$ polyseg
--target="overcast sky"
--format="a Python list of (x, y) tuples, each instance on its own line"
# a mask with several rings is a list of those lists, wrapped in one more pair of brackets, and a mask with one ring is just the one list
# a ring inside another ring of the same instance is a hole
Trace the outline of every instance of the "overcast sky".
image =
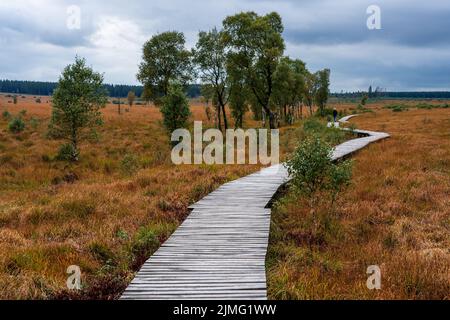
[[(136, 74), (143, 43), (156, 33), (173, 30), (185, 32), (188, 48), (195, 44), (198, 31), (218, 26), (227, 15), (251, 10), (261, 14), (276, 11), (282, 16), (285, 27), (286, 55), (304, 60), (311, 71), (326, 67), (332, 70), (332, 91), (351, 90), (367, 90), (369, 85), (378, 86), (391, 90), (450, 90), (450, 0), (381, 0), (377, 1), (355, 0), (276, 0), (270, 1), (248, 0), (146, 0), (110, 1), (50, 0), (0, 0), (0, 79), (56, 81), (63, 67), (72, 62), (77, 54), (86, 58), (96, 71), (104, 72), (106, 82), (120, 84), (137, 84)], [(373, 3), (381, 8), (381, 30), (368, 30), (366, 9)], [(77, 5), (81, 10), (81, 29), (68, 29), (67, 24), (70, 15), (66, 12), (70, 5)]]

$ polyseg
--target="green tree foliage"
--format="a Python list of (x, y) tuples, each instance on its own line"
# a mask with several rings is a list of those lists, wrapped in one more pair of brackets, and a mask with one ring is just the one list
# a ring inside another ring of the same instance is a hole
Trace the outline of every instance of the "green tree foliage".
[(315, 102), (319, 109), (319, 113), (321, 116), (325, 116), (325, 110), (329, 95), (330, 75), (330, 71), (329, 69), (326, 69), (319, 71), (316, 73), (316, 77), (317, 85), (316, 83)]
[(270, 102), (273, 94), (274, 86), (274, 74), (285, 49), (284, 41), (282, 37), (283, 27), (282, 20), (279, 14), (274, 12), (268, 14), (264, 16), (260, 16), (253, 12), (246, 12), (230, 16), (225, 19), (223, 24), (226, 36), (231, 48), (229, 59), (230, 65), (236, 65), (244, 71), (245, 80), (250, 92), (253, 96), (253, 105), (263, 110), (269, 119), (270, 128), (275, 128), (275, 116), (270, 107)]
[(103, 76), (93, 71), (90, 67), (86, 66), (86, 60), (81, 58), (77, 57), (74, 64), (68, 65), (64, 70), (59, 80), (58, 86), (54, 92), (53, 97), (53, 105), (51, 121), (49, 127), (49, 134), (54, 137), (61, 138), (68, 140), (72, 148), (71, 161), (78, 161), (79, 153), (78, 145), (80, 140), (84, 138), (86, 129), (90, 129), (91, 134), (96, 126), (102, 123), (100, 110), (107, 102), (107, 93), (103, 85)]
[(306, 105), (309, 109), (310, 115), (313, 115), (313, 107), (317, 90), (317, 85), (318, 83), (316, 74), (313, 74), (308, 71), (305, 76), (305, 84), (303, 92), (303, 100)]
[[(248, 107), (246, 97), (244, 93), (245, 91), (245, 87), (241, 87), (241, 91), (233, 91), (230, 96), (230, 103), (231, 114), (233, 118), (235, 121), (235, 128), (243, 128), (243, 122), (245, 114), (248, 110)], [(239, 86), (239, 83), (235, 83), (235, 88)]]
[(224, 125), (224, 130), (228, 129), (228, 123), (225, 108), (229, 99), (230, 86), (227, 86), (228, 80), (228, 75), (226, 67), (227, 61), (227, 43), (226, 43), (223, 31), (218, 31), (215, 27), (211, 31), (205, 32), (203, 31), (199, 33), (199, 38), (194, 51), (194, 61), (199, 66), (201, 75), (202, 82), (207, 85), (213, 90), (213, 94), (218, 104), (218, 128), (222, 129), (220, 113), (222, 113)]
[(136, 98), (136, 96), (134, 92), (135, 91), (129, 91), (127, 96), (127, 100), (130, 107), (132, 107)]
[(191, 79), (192, 70), (191, 53), (185, 49), (185, 38), (183, 33), (175, 32), (165, 32), (154, 36), (144, 44), (143, 51), (143, 62), (140, 64), (137, 79), (144, 85), (144, 89), (149, 96), (150, 100), (158, 105), (161, 104), (161, 98), (168, 94), (170, 83), (176, 81), (184, 85)]
[(142, 92), (140, 96), (141, 100), (145, 102), (146, 105), (148, 105), (152, 98), (151, 89), (149, 88), (145, 88)]
[(332, 148), (318, 137), (310, 137), (301, 143), (287, 163), (288, 172), (292, 178), (292, 185), (298, 193), (304, 196), (309, 200), (310, 208), (313, 211), (318, 202), (318, 199), (328, 195), (330, 199), (334, 202), (338, 193), (343, 190), (344, 187), (349, 185), (351, 178), (351, 173), (352, 167), (351, 162), (347, 161), (335, 164), (332, 160)]
[(248, 110), (248, 105), (250, 93), (248, 87), (246, 86), (245, 79), (243, 76), (243, 71), (236, 65), (232, 64), (228, 66), (229, 78), (230, 96), (229, 103), (231, 111), (231, 114), (235, 121), (235, 128), (243, 128), (243, 121), (245, 114)]
[(174, 83), (169, 86), (168, 94), (162, 99), (163, 105), (162, 103), (161, 111), (163, 115), (163, 123), (169, 134), (171, 134), (174, 130), (187, 127), (187, 122), (191, 114), (187, 97), (186, 96), (181, 85), (176, 83)]
[(302, 94), (304, 90), (304, 86), (306, 71), (305, 63), (300, 60), (293, 60), (287, 57), (284, 57), (279, 64), (274, 75), (274, 93), (272, 97), (272, 109), (279, 110), (287, 124), (291, 124), (296, 113), (296, 109), (302, 101)]

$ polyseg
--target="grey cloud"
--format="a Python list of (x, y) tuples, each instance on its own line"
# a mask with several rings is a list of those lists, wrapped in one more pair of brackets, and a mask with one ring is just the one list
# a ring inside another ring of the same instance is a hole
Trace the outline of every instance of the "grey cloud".
[[(284, 19), (287, 54), (304, 60), (312, 70), (329, 66), (332, 71), (332, 90), (347, 90), (365, 89), (371, 84), (399, 90), (422, 88), (435, 89), (450, 88), (448, 60), (450, 56), (450, 3), (446, 1), (429, 0), (425, 3), (418, 0), (377, 0), (307, 0), (301, 1), (287, 0), (271, 1), (249, 0), (200, 0), (188, 2), (183, 0), (119, 1), (62, 0), (57, 2), (49, 0), (41, 0), (38, 8), (35, 1), (24, 1), (2, 0), (0, 7), (0, 78), (44, 80), (56, 80), (62, 67), (73, 59), (76, 54), (84, 55), (94, 67), (105, 73), (107, 82), (124, 83), (136, 83), (135, 74), (143, 42), (157, 32), (172, 30), (184, 31), (189, 46), (194, 45), (198, 31), (220, 26), (223, 18), (234, 13), (251, 10), (261, 14), (277, 10)], [(93, 42), (93, 36), (98, 34), (101, 20), (105, 17), (112, 17), (123, 24), (125, 31), (134, 26), (139, 33), (139, 38), (126, 39), (120, 31), (115, 40), (114, 29), (105, 31), (110, 38), (108, 43)], [(382, 30), (369, 31), (366, 27), (366, 8), (375, 2), (381, 7), (382, 21)], [(69, 30), (65, 28), (67, 5), (78, 4), (82, 11), (82, 30)], [(117, 41), (114, 47), (109, 46), (110, 41)]]

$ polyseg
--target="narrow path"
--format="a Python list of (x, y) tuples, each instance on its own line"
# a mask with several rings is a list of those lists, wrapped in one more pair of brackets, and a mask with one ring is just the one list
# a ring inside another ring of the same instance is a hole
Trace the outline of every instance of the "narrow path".
[[(198, 202), (191, 206), (192, 211), (188, 218), (144, 265), (124, 293), (121, 299), (165, 300), (169, 299), (213, 300), (217, 299), (222, 300), (263, 300), (267, 299), (265, 260), (269, 240), (271, 210), (266, 207), (281, 185), (289, 179), (286, 168), (281, 164), (264, 169), (258, 172), (223, 185)], [(336, 147), (333, 156), (335, 160), (351, 154), (373, 142), (389, 137), (389, 134), (360, 130), (354, 131), (367, 137), (351, 140)], [(348, 116), (339, 121), (346, 122), (353, 116)]]

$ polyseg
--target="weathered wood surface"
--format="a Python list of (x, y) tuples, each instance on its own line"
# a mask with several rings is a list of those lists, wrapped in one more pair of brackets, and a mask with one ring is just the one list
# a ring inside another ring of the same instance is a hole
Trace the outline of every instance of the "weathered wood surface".
[[(288, 181), (288, 174), (286, 169), (281, 163), (258, 172), (223, 185), (198, 202), (191, 206), (192, 211), (188, 218), (144, 265), (120, 299), (149, 300), (185, 299), (190, 300), (243, 300), (267, 300), (265, 261), (270, 228), (270, 209), (265, 208), (281, 185)], [(368, 136), (343, 143), (334, 149), (333, 159), (339, 159), (363, 148), (370, 143), (389, 137), (387, 134), (360, 130), (354, 131)], [(345, 123), (351, 117), (340, 119)]]

